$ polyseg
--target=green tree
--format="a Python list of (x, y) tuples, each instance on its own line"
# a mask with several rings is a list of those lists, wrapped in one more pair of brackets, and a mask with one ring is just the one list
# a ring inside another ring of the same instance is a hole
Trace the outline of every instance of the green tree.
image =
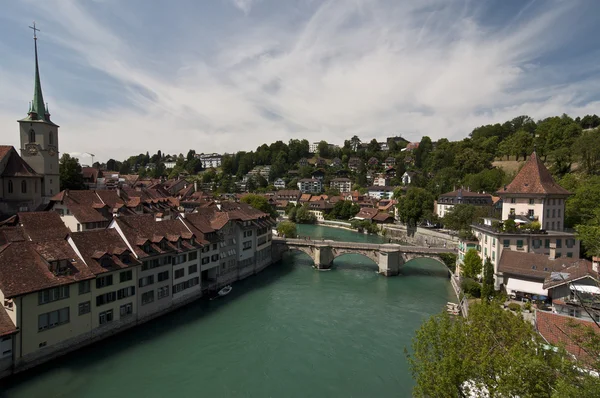
[(305, 204), (296, 209), (295, 220), (297, 223), (304, 224), (313, 224), (317, 222), (316, 216), (312, 213), (310, 211), (308, 207), (309, 206)]
[(482, 206), (476, 206), (469, 204), (457, 204), (450, 210), (446, 212), (442, 220), (445, 227), (455, 231), (459, 231), (469, 229), (471, 224), (479, 218), (482, 217), (489, 216), (489, 209)]
[(494, 293), (494, 268), (492, 263), (489, 257), (486, 258), (483, 268), (483, 282), (481, 292), (481, 297), (488, 302), (493, 295)]
[(589, 174), (594, 174), (600, 171), (600, 129), (593, 129), (595, 130), (585, 131), (575, 140), (573, 147), (574, 153), (578, 155), (581, 162), (581, 165), (584, 171)]
[(433, 316), (422, 325), (417, 331), (412, 344), (412, 353), (407, 353), (409, 365), (416, 384), (413, 391), (413, 396), (435, 398), (480, 396), (499, 397), (551, 397), (559, 380), (570, 381), (575, 378), (574, 366), (561, 348), (557, 352), (545, 349), (546, 342), (536, 332), (531, 324), (509, 311), (505, 311), (498, 305), (486, 305), (476, 303), (470, 306), (468, 318), (457, 317), (452, 318), (446, 312)]
[(586, 255), (590, 257), (596, 256), (600, 256), (600, 208), (596, 208), (593, 214), (594, 215), (592, 219), (588, 220), (586, 224), (581, 224), (576, 226), (577, 237), (581, 240), (586, 251)]
[(241, 202), (248, 204), (254, 208), (263, 212), (270, 215), (271, 217), (276, 218), (278, 217), (278, 214), (272, 205), (268, 201), (264, 196), (260, 195), (253, 194), (249, 194), (242, 197)]
[(294, 222), (288, 221), (281, 221), (277, 226), (277, 231), (279, 235), (284, 237), (287, 238), (296, 238), (297, 236), (297, 230), (296, 225)]
[(482, 261), (475, 249), (469, 249), (465, 255), (461, 269), (461, 273), (464, 277), (469, 278), (476, 279), (480, 274), (482, 270)]
[(61, 191), (65, 189), (69, 189), (76, 190), (85, 189), (85, 185), (83, 179), (82, 168), (77, 158), (71, 157), (68, 153), (64, 153), (59, 162), (60, 187)]
[(434, 198), (428, 191), (422, 188), (417, 188), (413, 187), (408, 189), (406, 195), (400, 197), (399, 202), (397, 206), (400, 220), (405, 224), (411, 226), (416, 226), (418, 222), (422, 221), (425, 215), (432, 214)]
[(318, 152), (319, 156), (324, 158), (328, 158), (330, 157), (329, 144), (325, 141), (320, 141), (318, 145)]

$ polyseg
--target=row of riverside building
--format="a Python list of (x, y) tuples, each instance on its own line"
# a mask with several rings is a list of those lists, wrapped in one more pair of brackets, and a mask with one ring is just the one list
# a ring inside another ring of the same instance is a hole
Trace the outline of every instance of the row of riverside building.
[[(209, 202), (194, 213), (181, 213), (170, 219), (159, 219), (156, 214), (115, 215), (105, 227), (76, 232), (70, 229), (57, 211), (18, 213), (3, 223), (0, 230), (0, 296), (3, 307), (0, 311), (0, 375), (4, 376), (30, 367), (171, 311), (233, 282), (258, 272), (271, 264), (271, 247), (273, 218), (243, 203), (227, 202)], [(96, 208), (90, 208), (89, 213), (98, 212)]]

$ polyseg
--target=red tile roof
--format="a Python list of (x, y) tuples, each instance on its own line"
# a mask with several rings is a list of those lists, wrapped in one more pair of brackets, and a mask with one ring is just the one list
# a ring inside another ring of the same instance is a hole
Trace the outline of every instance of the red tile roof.
[(586, 340), (584, 330), (588, 328), (597, 334), (600, 333), (600, 329), (592, 321), (588, 321), (564, 315), (543, 311), (537, 310), (535, 314), (537, 330), (544, 338), (549, 343), (555, 346), (564, 346), (567, 351), (583, 362), (595, 361), (596, 358), (591, 359), (581, 346), (581, 342)]
[(21, 212), (17, 214), (18, 222), (23, 228), (27, 236), (33, 241), (60, 240), (64, 240), (69, 233), (70, 232), (61, 219), (58, 213), (51, 211), (45, 212)]
[(536, 152), (534, 151), (512, 182), (504, 189), (497, 192), (500, 196), (508, 194), (525, 194), (546, 195), (550, 194), (557, 195), (570, 195), (571, 193), (556, 183), (548, 170), (537, 156)]
[[(0, 248), (0, 287), (6, 298), (10, 298), (57, 286), (70, 284), (79, 281), (93, 278), (93, 275), (66, 241), (56, 241), (34, 242), (26, 241), (9, 243)], [(48, 261), (64, 260), (69, 260), (68, 273), (61, 275), (57, 275), (50, 271)]]
[(9, 157), (6, 161), (4, 169), (1, 175), (4, 177), (41, 177), (41, 175), (35, 172), (31, 166), (21, 158), (14, 148), (10, 147), (2, 146), (0, 152), (0, 159), (4, 160), (5, 157)]
[(6, 336), (8, 335), (18, 333), (15, 325), (12, 321), (10, 317), (7, 312), (10, 310), (3, 307), (0, 310), (0, 337)]
[[(71, 237), (90, 270), (96, 275), (137, 265), (140, 263), (132, 254), (126, 243), (121, 237), (116, 229), (108, 229), (96, 230), (73, 233)], [(108, 266), (104, 267), (101, 264), (101, 260), (104, 256), (111, 260)], [(121, 257), (122, 255), (126, 255), (129, 263), (125, 263)]]
[(534, 253), (528, 253), (504, 249), (501, 254), (501, 257), (498, 264), (498, 271), (508, 274), (523, 276), (527, 276), (542, 281), (546, 278), (551, 275), (551, 272), (557, 272), (565, 270), (569, 266), (587, 261), (586, 260), (563, 257), (552, 260), (547, 255)]
[(357, 218), (361, 218), (369, 220), (371, 220), (378, 214), (378, 210), (374, 208), (370, 208), (364, 207), (366, 208), (361, 208), (359, 212), (355, 217)]
[[(66, 190), (60, 193), (62, 194), (54, 196), (51, 200), (55, 202), (62, 202), (80, 223), (84, 223), (108, 221), (112, 216), (108, 205), (105, 205), (95, 191), (91, 190)], [(102, 208), (105, 207), (104, 216), (102, 213)]]
[(584, 278), (590, 277), (598, 281), (599, 277), (598, 272), (594, 271), (592, 267), (592, 263), (590, 261), (583, 259), (578, 259), (570, 265), (560, 270), (560, 274), (550, 275), (544, 280), (543, 288), (546, 289), (552, 288)]

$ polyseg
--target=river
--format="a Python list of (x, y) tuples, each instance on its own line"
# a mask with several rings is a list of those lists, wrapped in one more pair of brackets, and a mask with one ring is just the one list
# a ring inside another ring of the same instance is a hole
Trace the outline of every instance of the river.
[[(358, 255), (346, 255), (335, 259), (332, 271), (316, 271), (306, 253), (292, 253), (260, 274), (235, 284), (232, 294), (218, 300), (197, 302), (170, 314), (14, 377), (11, 381), (4, 380), (2, 398), (192, 397), (410, 397), (413, 384), (404, 352), (422, 321), (444, 309), (446, 302), (454, 298), (444, 266), (430, 259), (413, 260), (405, 265), (400, 276), (387, 278), (376, 273), (377, 267), (372, 261)], [(298, 234), (318, 238), (374, 243), (383, 242), (382, 238), (329, 227), (301, 225)]]

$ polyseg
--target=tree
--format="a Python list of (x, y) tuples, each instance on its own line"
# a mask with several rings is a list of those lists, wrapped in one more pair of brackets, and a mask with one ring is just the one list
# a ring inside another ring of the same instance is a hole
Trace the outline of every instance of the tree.
[(600, 208), (596, 208), (594, 212), (594, 217), (585, 224), (581, 224), (576, 226), (577, 236), (581, 241), (586, 250), (586, 255), (590, 257), (596, 256), (600, 256)]
[(600, 169), (600, 132), (599, 128), (594, 130), (586, 131), (582, 132), (581, 136), (574, 141), (573, 150), (579, 157), (581, 161), (581, 165), (587, 174), (596, 174)]
[(241, 202), (248, 204), (254, 208), (263, 212), (270, 215), (271, 217), (276, 218), (278, 217), (278, 214), (272, 205), (268, 201), (264, 196), (260, 195), (253, 194), (249, 194), (242, 197)]
[(446, 212), (442, 220), (445, 227), (455, 231), (467, 230), (473, 222), (478, 218), (488, 216), (488, 209), (485, 207), (468, 204), (455, 204), (452, 209)]
[(320, 141), (318, 145), (318, 152), (319, 156), (325, 158), (329, 158), (330, 154), (329, 151), (329, 144), (325, 141)]
[(305, 204), (298, 208), (297, 208), (295, 216), (295, 220), (297, 223), (306, 224), (312, 224), (316, 223), (317, 220), (315, 215), (309, 211), (308, 205)]
[(290, 221), (281, 221), (277, 226), (277, 231), (279, 235), (284, 237), (287, 238), (293, 238), (297, 237), (297, 228), (295, 223)]
[(434, 199), (432, 195), (426, 190), (422, 188), (409, 188), (406, 194), (399, 199), (398, 207), (399, 217), (402, 222), (410, 226), (416, 226), (418, 222), (423, 220), (424, 215), (432, 213)]
[(475, 249), (469, 249), (465, 255), (461, 268), (461, 272), (464, 277), (475, 279), (479, 276), (482, 270), (482, 261)]
[(483, 283), (481, 291), (481, 297), (488, 302), (494, 293), (494, 268), (492, 263), (489, 257), (486, 258), (483, 268)]
[(85, 189), (85, 186), (83, 178), (82, 169), (77, 158), (71, 157), (68, 153), (64, 153), (61, 158), (59, 164), (60, 186), (61, 191), (65, 189), (70, 189), (74, 190)]
[(350, 146), (353, 151), (356, 152), (360, 146), (361, 142), (361, 140), (355, 134), (350, 140)]
[(433, 144), (431, 140), (428, 136), (423, 136), (419, 144), (414, 153), (415, 157), (415, 167), (421, 168), (425, 165), (430, 154), (433, 150)]
[(416, 384), (413, 391), (413, 397), (461, 397), (478, 396), (501, 397), (551, 397), (560, 381), (573, 381), (576, 377), (575, 368), (562, 348), (556, 351), (545, 349), (545, 342), (532, 326), (520, 316), (504, 310), (498, 305), (488, 305), (477, 303), (470, 305), (468, 319), (460, 317), (452, 318), (445, 312), (432, 317), (424, 323), (416, 333), (412, 346), (412, 353), (407, 353), (409, 365)]

